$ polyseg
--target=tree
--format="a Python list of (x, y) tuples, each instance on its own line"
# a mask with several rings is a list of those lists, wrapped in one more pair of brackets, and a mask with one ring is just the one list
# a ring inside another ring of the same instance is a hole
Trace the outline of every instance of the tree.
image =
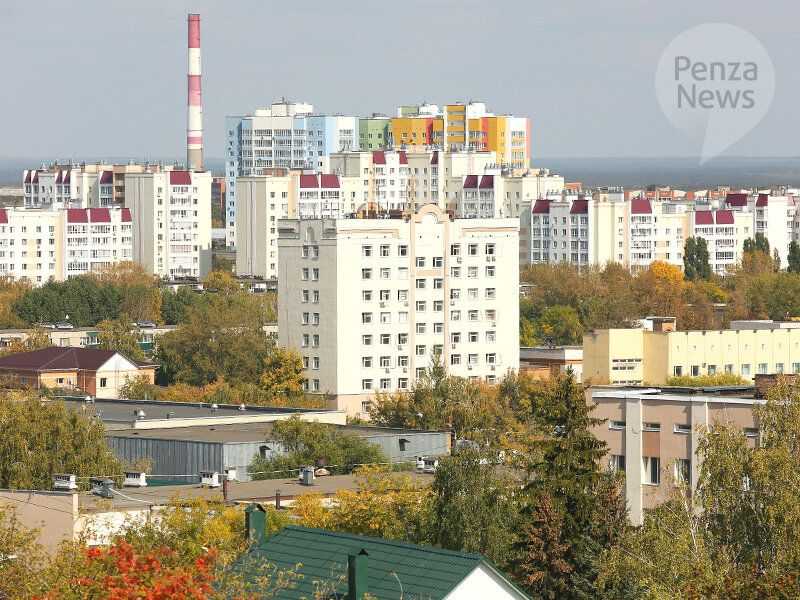
[(789, 245), (787, 260), (787, 272), (796, 274), (800, 273), (800, 246), (796, 241), (792, 240)]
[(98, 324), (98, 349), (114, 350), (122, 354), (132, 360), (144, 361), (146, 357), (140, 346), (140, 334), (134, 331), (132, 323), (126, 315), (122, 315), (117, 319), (105, 319)]
[(37, 577), (32, 577), (45, 561), (46, 557), (43, 547), (37, 542), (38, 530), (28, 528), (18, 520), (15, 507), (8, 503), (0, 503), (0, 598), (5, 599), (29, 598), (33, 595), (42, 591)]
[(755, 238), (746, 238), (743, 244), (743, 252), (746, 253), (762, 252), (765, 254), (769, 255), (770, 251), (770, 244), (767, 238), (761, 233), (756, 233)]
[(168, 325), (175, 325), (182, 322), (186, 319), (186, 312), (188, 307), (197, 306), (200, 302), (200, 296), (187, 287), (181, 287), (175, 292), (166, 289), (162, 293), (162, 305), (161, 309), (163, 322)]
[(683, 283), (684, 275), (680, 268), (664, 261), (657, 260), (650, 263), (648, 267), (638, 272), (634, 278), (633, 287), (639, 306), (639, 314), (645, 315), (677, 315), (681, 307), (684, 287)]
[(14, 340), (10, 346), (0, 350), (0, 356), (6, 356), (47, 348), (52, 346), (49, 333), (43, 326), (39, 325), (27, 331), (26, 337), (21, 341)]
[(278, 445), (282, 454), (275, 453), (270, 459), (256, 456), (248, 470), (254, 479), (286, 478), (288, 472), (295, 472), (302, 465), (314, 465), (317, 459), (327, 460), (327, 468), (334, 474), (351, 474), (359, 465), (384, 463), (388, 460), (379, 446), (354, 433), (344, 432), (335, 426), (315, 421), (309, 421), (298, 415), (293, 416), (273, 423), (265, 441)]
[(712, 273), (709, 260), (709, 252), (705, 238), (701, 237), (688, 237), (684, 246), (684, 271), (686, 279), (691, 281), (696, 279), (709, 280)]
[(61, 282), (49, 281), (41, 287), (29, 290), (14, 302), (12, 311), (26, 322), (31, 324), (45, 322), (54, 323), (68, 319), (74, 325), (80, 327), (92, 327), (104, 319), (109, 318), (113, 319), (119, 316), (123, 293), (113, 284), (102, 284), (92, 277), (86, 276), (78, 276)]
[(242, 285), (232, 275), (230, 271), (216, 270), (211, 270), (208, 274), (203, 282), (203, 286), (206, 290), (213, 289), (220, 293), (230, 294), (231, 293), (238, 293), (242, 291)]
[(146, 375), (142, 375), (133, 377), (125, 375), (125, 381), (120, 387), (120, 397), (128, 399), (149, 400), (154, 400), (158, 399), (160, 392), (159, 388), (151, 383), (150, 378)]
[(436, 545), (448, 549), (482, 554), (503, 570), (515, 557), (516, 532), (519, 521), (519, 514), (513, 490), (515, 486), (508, 476), (500, 474), (496, 457), (467, 447), (439, 462), (432, 485), (431, 526), (432, 541)]
[(175, 330), (158, 337), (155, 358), (161, 365), (158, 375), (159, 385), (181, 382), (196, 386), (203, 386), (214, 382), (221, 378), (233, 384), (244, 383), (258, 384), (264, 368), (264, 359), (271, 354), (275, 343), (266, 334), (263, 327), (267, 322), (268, 313), (262, 299), (246, 293), (225, 295), (210, 294), (216, 298), (208, 303), (187, 309), (186, 318)]
[(303, 384), (306, 378), (303, 374), (303, 359), (295, 350), (288, 350), (282, 347), (275, 347), (264, 361), (264, 367), (260, 380), (260, 385), (270, 399), (282, 394), (286, 397), (293, 396), (303, 395)]
[(550, 345), (571, 345), (580, 344), (582, 340), (583, 328), (580, 322), (577, 312), (572, 308), (568, 306), (556, 306), (549, 309), (543, 314), (541, 322), (540, 339)]
[(105, 439), (105, 431), (102, 421), (94, 415), (69, 408), (62, 400), (51, 400), (44, 402), (33, 394), (16, 391), (5, 391), (0, 398), (0, 421), (3, 425), (3, 442), (0, 446), (0, 488), (51, 490), (54, 473), (72, 473), (82, 479), (84, 485), (90, 476), (120, 474), (126, 466), (109, 452)]

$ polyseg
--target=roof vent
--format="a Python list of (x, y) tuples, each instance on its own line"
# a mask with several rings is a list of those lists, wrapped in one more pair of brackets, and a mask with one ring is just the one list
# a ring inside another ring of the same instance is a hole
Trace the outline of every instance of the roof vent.
[(74, 490), (78, 488), (75, 474), (54, 474), (53, 479), (53, 489), (59, 489)]
[(212, 411), (212, 412), (216, 412), (218, 410), (218, 406), (216, 403), (212, 403), (210, 407)]
[(146, 477), (146, 473), (141, 471), (133, 472), (126, 471), (124, 474), (124, 480), (123, 485), (126, 487), (147, 487)]
[(134, 415), (138, 420), (142, 420), (144, 419), (146, 415), (144, 411), (142, 410), (134, 410)]
[(114, 487), (113, 489), (114, 482), (110, 478), (98, 479), (92, 480), (93, 486), (92, 493), (96, 494), (103, 498), (110, 499), (114, 498)]
[(241, 411), (245, 411), (246, 409), (246, 407), (244, 403), (243, 403), (239, 405), (239, 410)]

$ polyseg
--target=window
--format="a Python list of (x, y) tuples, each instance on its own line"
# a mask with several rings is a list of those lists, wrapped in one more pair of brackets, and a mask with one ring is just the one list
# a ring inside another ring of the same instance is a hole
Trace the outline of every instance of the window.
[(362, 248), (362, 257), (371, 257), (372, 255), (372, 246), (370, 245), (363, 245)]
[(312, 337), (312, 347), (319, 347), (319, 343), (320, 337), (318, 334), (314, 334)]
[(100, 378), (100, 387), (102, 388), (106, 388), (108, 384), (108, 382), (107, 378)]
[(741, 375), (744, 376), (750, 376), (750, 364), (742, 364), (741, 367)]
[(319, 303), (319, 297), (320, 299), (319, 290), (314, 290), (313, 292), (312, 301), (315, 303)]
[(388, 324), (391, 323), (391, 313), (389, 312), (381, 312), (380, 315), (380, 323), (384, 324)]
[(477, 300), (478, 298), (478, 288), (469, 288), (468, 291), (467, 298), (471, 300)]
[(642, 477), (643, 483), (650, 485), (660, 485), (660, 459), (657, 457), (642, 457)]
[(409, 382), (408, 383), (408, 378), (399, 378), (398, 381), (398, 389), (401, 390), (407, 390)]
[(317, 268), (313, 268), (312, 271), (312, 281), (318, 281), (319, 279), (319, 269)]
[(470, 256), (477, 256), (478, 252), (478, 244), (469, 244), (467, 254)]
[(417, 323), (416, 326), (416, 333), (419, 334), (425, 334), (426, 332), (426, 323)]
[(766, 363), (759, 363), (758, 366), (758, 374), (767, 374), (768, 372), (768, 364)]
[(363, 290), (362, 293), (362, 301), (367, 302), (373, 301), (372, 300), (372, 290)]
[(477, 278), (478, 274), (478, 267), (474, 266), (472, 267), (468, 267), (468, 278)]
[[(733, 373), (734, 371), (734, 365), (732, 364), (726, 364), (725, 366), (724, 364), (724, 369), (725, 373)], [(800, 363), (797, 363), (799, 368), (800, 367)]]
[(415, 306), (416, 313), (417, 312), (425, 312), (426, 310), (426, 302), (424, 301), (416, 301)]
[(362, 367), (365, 368), (371, 368), (372, 366), (372, 357), (370, 356), (364, 356), (366, 357), (362, 357)]
[(716, 365), (709, 364), (707, 368), (708, 374), (711, 375), (716, 375), (717, 373), (717, 369)]
[(313, 357), (312, 362), (312, 369), (318, 370), (320, 368), (319, 364), (320, 365), (319, 357)]
[(424, 345), (416, 345), (415, 348), (415, 355), (418, 356), (424, 356), (426, 352), (426, 346)]
[(426, 261), (425, 257), (417, 257), (415, 263), (416, 261), (416, 267), (419, 268), (424, 268), (426, 263)]
[(362, 413), (368, 413), (371, 409), (372, 402), (368, 401), (362, 401), (362, 405), (361, 409)]
[(473, 366), (478, 364), (478, 354), (469, 354), (468, 357), (468, 364)]
[(368, 280), (372, 279), (372, 269), (368, 268), (364, 268), (363, 270), (362, 268), (362, 280)]
[(387, 257), (391, 254), (389, 254), (390, 250), (390, 246), (388, 245), (382, 245), (380, 246), (379, 255), (382, 257)]
[(398, 334), (397, 335), (398, 345), (402, 346), (408, 344), (408, 334), (406, 333), (400, 333)]
[(485, 276), (490, 278), (495, 277), (495, 266), (486, 266), (485, 271)]
[(674, 432), (681, 434), (687, 434), (691, 433), (691, 425), (689, 424), (676, 423), (674, 426)]
[(792, 373), (796, 373), (800, 372), (800, 362), (794, 362), (790, 365), (792, 366)]
[(624, 430), (626, 427), (626, 422), (624, 421), (619, 421), (611, 420), (609, 423), (609, 428), (612, 429), (620, 429)]
[(472, 310), (468, 311), (468, 321), (477, 321), (478, 319), (478, 310)]
[(451, 362), (450, 360), (451, 365), (460, 365), (461, 363), (461, 355), (459, 354), (454, 354), (452, 355), (451, 356)]
[(613, 455), (609, 455), (609, 470), (613, 472), (619, 471), (624, 472), (625, 470), (625, 455), (615, 455), (611, 454)]
[(461, 268), (459, 267), (451, 267), (450, 272), (451, 279), (452, 278), (460, 278), (461, 274)]
[(496, 289), (494, 288), (486, 288), (485, 293), (485, 298), (488, 299), (495, 299), (496, 295)]
[(444, 323), (434, 323), (434, 325), (433, 330), (435, 334), (440, 334), (444, 333)]
[(397, 295), (398, 302), (399, 301), (407, 301), (408, 299), (408, 292), (407, 288), (402, 290), (398, 290)]
[(496, 363), (496, 354), (494, 353), (486, 353), (485, 358), (486, 364), (491, 365), (495, 365)]
[(691, 463), (689, 459), (677, 458), (674, 463), (674, 477), (676, 485), (687, 486), (691, 484)]
[(404, 257), (408, 255), (408, 246), (406, 245), (399, 245), (398, 248), (398, 256)]
[(487, 344), (488, 343), (494, 343), (496, 340), (496, 333), (493, 331), (487, 331), (485, 336)]
[(372, 345), (372, 336), (367, 334), (368, 335), (362, 335), (362, 345), (366, 346), (371, 345)]
[(450, 255), (453, 256), (459, 256), (460, 254), (460, 244), (451, 244), (450, 249)]
[(362, 390), (367, 391), (371, 391), (373, 387), (372, 380), (373, 379), (362, 379)]
[(426, 280), (423, 278), (419, 278), (415, 280), (415, 285), (416, 289), (425, 289), (426, 287)]
[(308, 347), (309, 345), (309, 340), (310, 338), (308, 334), (303, 334), (302, 339), (302, 346), (304, 347)]
[(451, 321), (460, 321), (460, 310), (454, 310), (450, 312), (451, 316)]
[(485, 311), (486, 319), (486, 320), (491, 321), (497, 320), (496, 319), (496, 314), (497, 314), (495, 309), (489, 309)]
[(390, 272), (391, 272), (390, 268), (381, 268), (380, 271), (380, 279), (387, 280), (385, 279), (390, 279)]
[(409, 363), (409, 357), (407, 356), (399, 356), (398, 359), (398, 366), (401, 367), (407, 368)]
[(486, 255), (491, 256), (495, 255), (495, 244), (493, 243), (487, 243), (485, 246), (485, 251)]
[(389, 356), (381, 356), (379, 360), (379, 366), (383, 368), (387, 368), (391, 367), (391, 357)]
[(460, 343), (461, 339), (461, 335), (459, 332), (455, 332), (450, 334), (450, 340), (452, 344)]
[(699, 376), (699, 369), (700, 369), (699, 365), (692, 365), (690, 369), (691, 371), (691, 377), (695, 377)]
[(307, 290), (303, 290), (302, 293), (302, 302), (306, 303), (309, 302), (309, 291)]
[(310, 313), (306, 312), (302, 313), (302, 324), (305, 325), (309, 325), (310, 321)]
[(370, 312), (363, 312), (362, 315), (362, 324), (371, 324), (372, 322), (372, 313)]
[(660, 423), (650, 422), (643, 422), (642, 425), (643, 431), (660, 431)]
[(460, 298), (460, 289), (456, 288), (450, 290), (450, 299), (453, 300), (459, 300)]
[(674, 366), (673, 371), (673, 375), (677, 376), (681, 376), (682, 374), (682, 366)]
[(444, 286), (443, 285), (443, 281), (445, 281), (441, 278), (435, 278), (433, 281), (433, 289), (441, 290)]
[(401, 267), (397, 269), (397, 275), (398, 279), (403, 280), (409, 279), (408, 278), (408, 268), (406, 267)]
[(309, 269), (307, 268), (303, 268), (302, 271), (302, 280), (308, 280), (309, 278)]
[(432, 262), (432, 266), (435, 268), (442, 268), (443, 266), (443, 257), (433, 257)]
[(315, 312), (312, 316), (312, 324), (316, 326), (320, 325), (320, 314)]
[(383, 390), (389, 390), (391, 387), (390, 379), (388, 378), (384, 378), (380, 379), (380, 389)]

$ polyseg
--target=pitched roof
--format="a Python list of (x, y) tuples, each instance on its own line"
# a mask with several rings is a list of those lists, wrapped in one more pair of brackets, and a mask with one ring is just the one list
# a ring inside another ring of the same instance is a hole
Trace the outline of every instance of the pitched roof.
[(121, 221), (124, 222), (132, 222), (132, 217), (131, 212), (129, 208), (122, 208), (121, 211)]
[(320, 174), (320, 188), (340, 188), (338, 175), (333, 174)]
[[(53, 346), (48, 348), (17, 354), (0, 358), (0, 370), (22, 370), (45, 371), (72, 370), (76, 369), (87, 370), (97, 370), (119, 352), (112, 350), (101, 350), (95, 349)], [(150, 364), (137, 361), (130, 361), (140, 367)]]
[(434, 151), (431, 157), (430, 165), (438, 165), (439, 157), (439, 153), (438, 151)]
[(759, 194), (757, 199), (756, 206), (757, 207), (763, 207), (768, 205), (768, 194)]
[(67, 209), (67, 223), (88, 223), (87, 209)]
[(730, 206), (743, 207), (747, 205), (747, 194), (741, 193), (728, 193), (724, 202)]
[(171, 185), (188, 186), (192, 185), (190, 172), (182, 170), (178, 171), (174, 170), (169, 172), (169, 184)]
[(318, 188), (319, 186), (318, 180), (316, 175), (310, 174), (301, 174), (299, 177), (299, 188)]
[(243, 565), (246, 572), (250, 562), (273, 564), (279, 569), (294, 569), (298, 563), (302, 565), (298, 571), (305, 577), (298, 581), (294, 588), (280, 591), (275, 598), (314, 598), (315, 581), (326, 581), (341, 574), (345, 577), (337, 592), (343, 599), (347, 594), (347, 577), (348, 554), (363, 549), (367, 552), (368, 591), (379, 598), (400, 598), (402, 589), (403, 597), (439, 600), (444, 598), (471, 573), (482, 564), (486, 564), (501, 576), (505, 577), (481, 555), (459, 552), (389, 540), (332, 531), (290, 525), (279, 530), (254, 547), (246, 554), (247, 560)]
[(717, 225), (734, 225), (734, 219), (733, 212), (729, 210), (717, 210), (716, 213), (716, 221)]
[(386, 160), (385, 153), (382, 151), (373, 151), (373, 163), (376, 165), (386, 165)]
[(550, 201), (543, 199), (538, 199), (535, 203), (532, 209), (532, 214), (545, 214), (549, 213)]
[(579, 200), (574, 200), (570, 208), (570, 214), (588, 214), (588, 200), (584, 199), (577, 199)]
[(3, 209), (0, 209), (0, 224), (7, 224), (8, 222), (8, 216), (7, 211), (4, 207)]
[(695, 225), (714, 225), (714, 214), (710, 211), (695, 211)]
[(406, 152), (404, 151), (400, 151), (398, 152), (399, 160), (399, 164), (408, 164)]
[(483, 175), (480, 182), (479, 187), (481, 189), (493, 189), (494, 185), (494, 175)]
[(476, 189), (478, 186), (478, 175), (467, 175), (463, 184), (463, 188), (468, 189)]
[(652, 214), (652, 208), (649, 199), (631, 199), (631, 214)]
[(95, 208), (88, 209), (90, 221), (93, 223), (111, 223), (111, 218), (109, 209)]
[(103, 171), (101, 175), (100, 182), (102, 184), (109, 184), (113, 183), (113, 175), (112, 171)]

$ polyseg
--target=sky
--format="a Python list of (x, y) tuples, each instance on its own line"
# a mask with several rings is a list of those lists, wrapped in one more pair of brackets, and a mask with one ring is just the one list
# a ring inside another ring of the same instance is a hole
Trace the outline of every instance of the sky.
[[(703, 0), (623, 0), (515, 1), (496, 0), (314, 1), (231, 0), (223, 1), (137, 0), (52, 2), (0, 2), (0, 157), (124, 157), (151, 158), (185, 156), (187, 13), (201, 14), (205, 156), (213, 158), (224, 156), (224, 116), (243, 114), (282, 98), (312, 102), (318, 112), (366, 115), (377, 112), (395, 115), (397, 105), (482, 100), (492, 111), (531, 117), (533, 162), (538, 157), (699, 157), (701, 143), (677, 130), (662, 113), (655, 92), (655, 73), (659, 58), (671, 40), (690, 27), (720, 21), (744, 28), (762, 43), (775, 66), (775, 98), (762, 121), (724, 153), (730, 156), (796, 156), (799, 116), (800, 66), (796, 28), (800, 11), (798, 0)], [(726, 44), (738, 44), (735, 38), (718, 44), (723, 58)]]

